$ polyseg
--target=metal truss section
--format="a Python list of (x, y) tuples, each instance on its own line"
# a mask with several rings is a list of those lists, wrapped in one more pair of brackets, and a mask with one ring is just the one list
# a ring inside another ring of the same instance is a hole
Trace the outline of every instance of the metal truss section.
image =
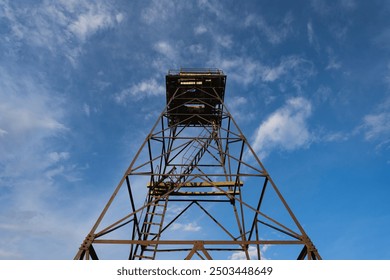
[(167, 101), (166, 106), (150, 131), (90, 232), (85, 239), (74, 259), (118, 259), (141, 260), (172, 259), (321, 259), (320, 255), (300, 224), (277, 187), (234, 120), (224, 103), (226, 77), (220, 69), (184, 69), (177, 71), (170, 71), (166, 77)]

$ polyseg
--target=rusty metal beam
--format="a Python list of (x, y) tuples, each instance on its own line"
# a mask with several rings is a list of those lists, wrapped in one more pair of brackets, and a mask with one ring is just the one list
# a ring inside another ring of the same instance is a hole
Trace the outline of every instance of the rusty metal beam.
[[(153, 244), (166, 245), (192, 245), (200, 241), (200, 240), (161, 240), (157, 241), (153, 240), (138, 240), (116, 239), (96, 239), (93, 243), (100, 244), (137, 244), (145, 246)], [(247, 240), (243, 241), (231, 240), (201, 240), (205, 246), (206, 245), (255, 245), (259, 244), (260, 245), (294, 245), (305, 244), (301, 241), (297, 240), (253, 240), (251, 241)]]
[[(181, 251), (188, 251), (187, 260), (197, 256), (202, 259), (211, 259), (210, 251), (241, 251), (250, 260), (249, 245), (257, 249), (257, 260), (262, 258), (261, 245), (302, 245), (303, 249), (296, 253), (298, 259), (321, 259), (321, 257), (269, 174), (226, 107), (224, 101), (226, 77), (222, 71), (184, 71), (172, 72), (173, 76), (166, 76), (167, 90), (166, 106), (137, 152), (96, 222), (80, 247), (74, 259), (100, 259), (95, 244), (108, 244), (129, 245), (129, 259), (155, 259), (164, 252)], [(197, 205), (205, 216), (227, 234), (226, 240), (173, 240), (166, 237), (167, 230), (187, 213), (194, 210), (192, 205)], [(103, 223), (109, 209), (117, 198), (122, 187), (126, 188), (130, 201), (129, 212), (125, 212), (122, 217)], [(265, 214), (263, 205), (271, 191), (286, 215), (284, 220)], [(146, 202), (141, 207), (135, 199), (139, 181), (145, 182), (142, 187), (147, 193)], [(166, 217), (169, 203), (177, 203), (190, 203), (177, 215), (172, 213)], [(209, 211), (216, 204), (233, 211), (233, 215), (222, 215), (218, 218)], [(112, 238), (115, 232), (127, 229), (128, 238)], [(272, 231), (274, 238), (262, 236), (264, 230)], [(170, 245), (178, 248), (172, 249), (158, 246)], [(251, 160), (247, 159), (246, 154), (252, 156)], [(160, 214), (161, 220), (156, 219)]]

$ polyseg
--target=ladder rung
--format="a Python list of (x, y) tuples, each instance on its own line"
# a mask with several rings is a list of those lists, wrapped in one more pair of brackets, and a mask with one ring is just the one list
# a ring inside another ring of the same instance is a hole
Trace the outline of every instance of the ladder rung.
[(148, 235), (158, 235), (158, 233), (145, 232), (141, 232), (141, 234)]
[(144, 224), (157, 225), (161, 225), (161, 223), (145, 222), (144, 223)]
[(144, 249), (144, 252), (154, 252), (158, 250), (155, 248), (151, 248), (153, 249)]
[(140, 259), (144, 258), (151, 259), (153, 260), (154, 258), (150, 256), (135, 255), (134, 254), (134, 258), (142, 258)]
[(146, 214), (150, 215), (148, 214), (152, 215), (163, 216), (163, 214), (161, 214), (153, 212), (149, 212)]

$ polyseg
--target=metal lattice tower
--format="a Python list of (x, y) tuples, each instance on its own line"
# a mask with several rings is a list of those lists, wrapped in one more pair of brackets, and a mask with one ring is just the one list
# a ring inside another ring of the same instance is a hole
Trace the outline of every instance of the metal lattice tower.
[(230, 259), (322, 259), (261, 162), (251, 147), (224, 104), (226, 76), (220, 69), (183, 69), (179, 71), (169, 71), (166, 77), (166, 106), (140, 148), (90, 232), (85, 239), (74, 259)]

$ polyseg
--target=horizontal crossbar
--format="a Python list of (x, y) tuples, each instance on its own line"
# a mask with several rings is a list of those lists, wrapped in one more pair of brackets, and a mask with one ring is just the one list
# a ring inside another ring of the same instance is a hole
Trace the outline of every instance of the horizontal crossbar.
[(281, 245), (288, 244), (292, 245), (301, 244), (306, 244), (302, 241), (298, 240), (255, 240), (251, 241), (219, 240), (204, 240), (200, 241), (194, 240), (138, 240), (118, 240), (102, 239), (94, 240), (94, 243), (105, 244), (136, 244), (146, 246), (154, 244), (165, 245), (184, 245), (195, 244), (199, 242), (205, 245), (262, 245), (260, 244)]
[(162, 187), (160, 188), (169, 187), (181, 187), (185, 188), (194, 187), (194, 188), (201, 187), (232, 187), (236, 186), (239, 187), (243, 186), (243, 182), (242, 181), (238, 182), (232, 181), (224, 181), (222, 182), (197, 182), (177, 183), (167, 183), (163, 182), (158, 184), (154, 184), (150, 183), (146, 186), (149, 188), (154, 187)]

